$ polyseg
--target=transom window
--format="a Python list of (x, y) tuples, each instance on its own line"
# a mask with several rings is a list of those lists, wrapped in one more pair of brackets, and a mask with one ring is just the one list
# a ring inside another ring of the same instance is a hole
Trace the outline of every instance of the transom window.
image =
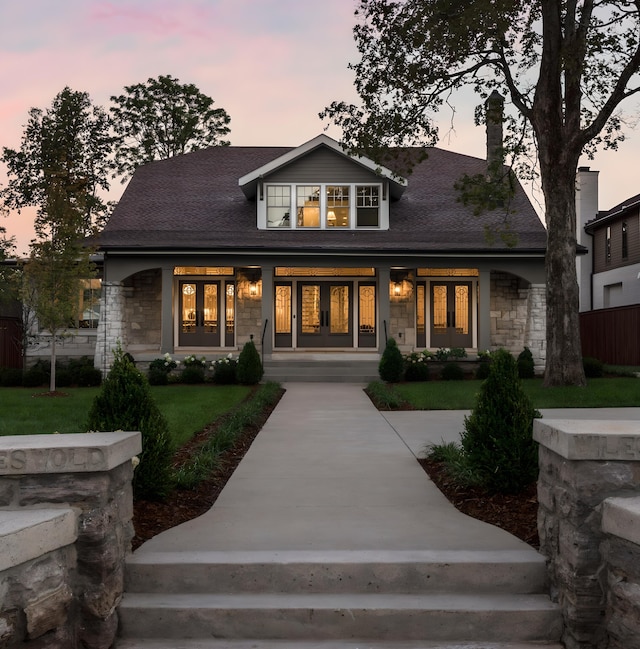
[[(379, 228), (383, 225), (382, 211), (383, 205), (381, 185), (339, 184), (292, 185), (284, 184), (274, 185), (265, 185), (264, 193), (266, 206), (266, 228), (305, 229), (334, 229)], [(296, 215), (293, 220), (291, 214)]]

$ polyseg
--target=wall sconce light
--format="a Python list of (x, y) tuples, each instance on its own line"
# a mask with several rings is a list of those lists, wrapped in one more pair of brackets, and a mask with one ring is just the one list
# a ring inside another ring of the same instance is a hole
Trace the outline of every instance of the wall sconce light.
[(249, 293), (251, 297), (253, 297), (257, 296), (258, 292), (258, 288), (257, 283), (256, 281), (251, 281), (249, 285)]
[(401, 282), (394, 282), (393, 285), (393, 295), (397, 297), (401, 295), (402, 286)]

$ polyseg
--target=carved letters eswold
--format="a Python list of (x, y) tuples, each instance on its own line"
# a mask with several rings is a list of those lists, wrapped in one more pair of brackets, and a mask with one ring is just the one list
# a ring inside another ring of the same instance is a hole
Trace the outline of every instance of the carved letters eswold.
[(101, 470), (105, 463), (105, 455), (103, 450), (99, 448), (83, 447), (75, 448), (44, 448), (0, 450), (0, 470), (6, 475), (17, 474), (75, 472), (94, 471)]

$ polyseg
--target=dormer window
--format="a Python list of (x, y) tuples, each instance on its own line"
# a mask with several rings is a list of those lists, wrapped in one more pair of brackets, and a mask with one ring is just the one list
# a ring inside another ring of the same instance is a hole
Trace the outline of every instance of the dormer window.
[(382, 188), (381, 184), (325, 184), (305, 185), (265, 184), (263, 191), (266, 201), (259, 201), (258, 206), (259, 224), (262, 207), (266, 202), (266, 228), (309, 229), (359, 229), (382, 228), (388, 221), (388, 206), (385, 200), (381, 200)]

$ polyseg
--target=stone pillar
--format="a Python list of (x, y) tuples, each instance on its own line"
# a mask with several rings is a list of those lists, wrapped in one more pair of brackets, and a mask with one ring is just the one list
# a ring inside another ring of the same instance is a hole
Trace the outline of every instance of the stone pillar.
[(527, 309), (527, 321), (525, 337), (525, 346), (529, 348), (532, 353), (536, 374), (543, 374), (546, 363), (546, 289), (544, 284), (531, 284), (528, 290)]
[(602, 556), (602, 545), (606, 538), (602, 523), (604, 500), (617, 496), (635, 496), (640, 494), (640, 427), (637, 421), (538, 420), (534, 421), (533, 436), (540, 443), (538, 491), (539, 504), (538, 525), (541, 546), (539, 551), (547, 557), (552, 598), (558, 602), (562, 610), (565, 629), (562, 639), (566, 649), (603, 649), (608, 646), (607, 629), (607, 606), (608, 592), (606, 560)]
[[(41, 514), (46, 506), (55, 516), (66, 511), (75, 513), (76, 521), (67, 543), (59, 542), (59, 555), (67, 565), (64, 571), (59, 570), (55, 580), (44, 580), (36, 590), (28, 587), (51, 560), (50, 548), (42, 537), (43, 529), (34, 529), (30, 535), (28, 524), (20, 532), (25, 546), (32, 537), (36, 553), (20, 552), (11, 565), (12, 577), (0, 591), (0, 624), (15, 619), (11, 641), (7, 637), (7, 628), (0, 636), (7, 647), (18, 646), (35, 648), (62, 646), (72, 649), (109, 649), (115, 640), (118, 621), (116, 608), (122, 596), (125, 558), (131, 549), (133, 505), (132, 483), (133, 469), (131, 458), (141, 452), (141, 437), (139, 432), (124, 432), (0, 437), (0, 519), (12, 520), (26, 512), (40, 512), (38, 525), (44, 525)], [(44, 556), (36, 570), (27, 561), (36, 561), (38, 553)]]
[(105, 374), (109, 372), (113, 359), (113, 351), (119, 343), (125, 350), (127, 345), (125, 323), (125, 309), (124, 288), (121, 282), (103, 282), (102, 291), (100, 319), (96, 335), (96, 347), (94, 361), (94, 365)]

